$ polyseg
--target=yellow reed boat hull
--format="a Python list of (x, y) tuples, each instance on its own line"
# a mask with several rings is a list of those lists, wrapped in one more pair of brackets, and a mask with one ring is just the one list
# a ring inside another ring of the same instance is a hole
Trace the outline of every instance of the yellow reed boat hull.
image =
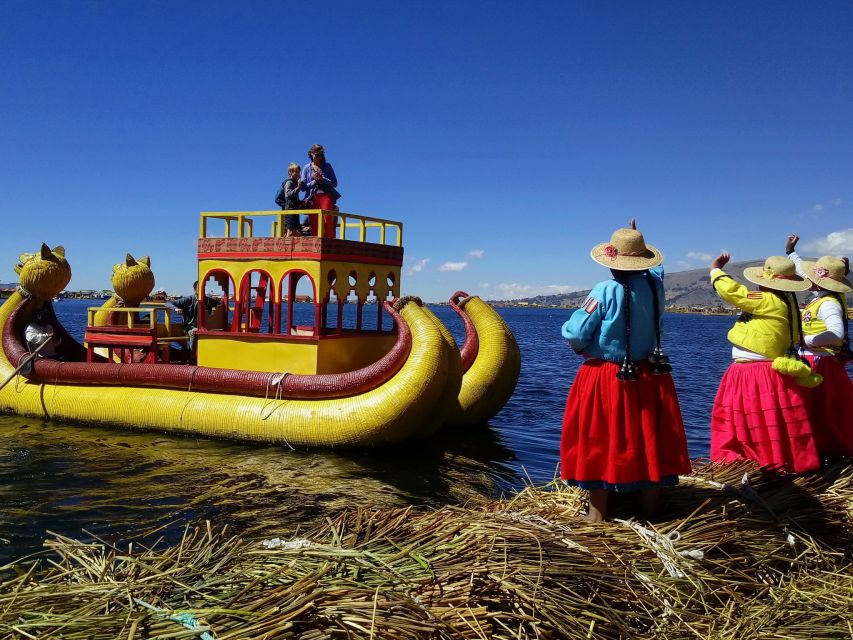
[[(0, 411), (39, 418), (152, 430), (217, 438), (306, 446), (341, 447), (366, 447), (384, 445), (429, 435), (445, 422), (451, 409), (446, 398), (461, 386), (454, 360), (460, 358), (446, 341), (430, 313), (418, 301), (404, 301), (400, 311), (412, 334), (412, 344), (408, 358), (396, 374), (378, 387), (350, 397), (327, 399), (279, 399), (150, 387), (94, 386), (40, 382), (17, 375), (0, 393)], [(0, 327), (5, 326), (13, 309), (22, 301), (17, 292), (0, 307)], [(0, 349), (0, 376), (5, 379), (13, 374), (14, 366)]]
[(479, 344), (472, 362), (468, 362), (463, 352), (463, 378), (456, 405), (451, 411), (447, 421), (450, 425), (466, 426), (484, 423), (495, 416), (505, 405), (515, 390), (521, 370), (521, 353), (513, 333), (495, 309), (476, 296), (469, 296), (458, 304), (460, 314), (467, 315), (470, 320), (468, 328), (472, 326)]

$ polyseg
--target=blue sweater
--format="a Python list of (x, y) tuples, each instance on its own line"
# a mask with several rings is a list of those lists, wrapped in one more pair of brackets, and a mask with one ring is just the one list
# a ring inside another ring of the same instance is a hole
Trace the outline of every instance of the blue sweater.
[[(621, 363), (625, 356), (625, 296), (622, 284), (613, 279), (596, 284), (581, 308), (575, 311), (569, 320), (562, 326), (562, 335), (576, 352), (590, 358), (598, 358), (614, 362)], [(648, 270), (649, 277), (643, 272), (633, 272), (627, 276), (631, 297), (631, 355), (636, 360), (647, 358), (656, 346), (654, 319), (653, 297), (650, 282), (657, 288), (659, 313), (662, 318), (665, 301), (663, 282), (663, 267), (656, 267)]]

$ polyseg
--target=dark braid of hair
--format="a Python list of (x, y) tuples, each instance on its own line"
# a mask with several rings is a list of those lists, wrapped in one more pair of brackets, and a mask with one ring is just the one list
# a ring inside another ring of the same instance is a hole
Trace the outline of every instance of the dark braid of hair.
[(661, 335), (661, 318), (659, 297), (657, 287), (654, 279), (648, 271), (645, 271), (645, 278), (651, 289), (652, 295), (655, 327), (656, 345), (652, 353), (649, 357), (652, 373), (657, 374), (665, 374), (672, 372), (672, 367), (669, 362), (669, 358), (663, 353)]
[(799, 355), (798, 344), (795, 338), (794, 321), (799, 331), (801, 347), (803, 333), (800, 314), (795, 293), (789, 292), (790, 296), (774, 290), (775, 294), (785, 303), (788, 317), (789, 337), (789, 346), (786, 352), (786, 356), (795, 358), (807, 364), (809, 363), (805, 358)]
[(831, 295), (837, 300), (841, 308), (842, 315), (843, 331), (842, 343), (839, 356), (843, 361), (853, 360), (853, 353), (850, 348), (849, 331), (848, 325), (847, 310), (845, 296), (834, 291)]
[(619, 371), (617, 373), (617, 379), (624, 381), (633, 381), (637, 379), (637, 373), (635, 364), (632, 358), (630, 349), (631, 327), (631, 293), (628, 280), (623, 274), (615, 273), (615, 279), (622, 285), (623, 289), (625, 305), (625, 356)]

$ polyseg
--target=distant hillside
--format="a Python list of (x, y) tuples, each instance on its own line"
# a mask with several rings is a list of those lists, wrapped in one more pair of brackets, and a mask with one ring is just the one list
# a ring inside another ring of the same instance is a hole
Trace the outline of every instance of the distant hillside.
[[(666, 305), (684, 307), (697, 306), (711, 308), (716, 307), (720, 301), (710, 286), (709, 277), (709, 268), (705, 268), (676, 272), (666, 272), (665, 279)], [(589, 290), (569, 293), (535, 297), (511, 301), (544, 306), (556, 306), (579, 307), (588, 295)], [(747, 283), (752, 289), (757, 288), (741, 278), (743, 271), (746, 267), (763, 265), (763, 260), (748, 261), (731, 263), (727, 266), (726, 271), (742, 282)]]

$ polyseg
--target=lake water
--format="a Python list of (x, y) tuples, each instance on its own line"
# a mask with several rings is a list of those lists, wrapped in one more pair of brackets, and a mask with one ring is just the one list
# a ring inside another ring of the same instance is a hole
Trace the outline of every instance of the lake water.
[[(187, 523), (208, 519), (215, 526), (232, 525), (236, 530), (259, 535), (287, 534), (299, 525), (341, 509), (365, 503), (378, 506), (458, 504), (475, 493), (496, 496), (522, 486), (526, 482), (545, 483), (556, 474), (561, 421), (566, 395), (580, 361), (559, 336), (570, 310), (514, 309), (499, 310), (519, 341), (524, 363), (516, 392), (504, 409), (486, 427), (444, 430), (426, 442), (374, 451), (336, 452), (250, 445), (47, 422), (36, 419), (0, 416), (0, 564), (39, 550), (49, 531), (80, 538), (91, 534), (117, 540), (140, 535), (146, 542), (162, 536), (168, 541), (178, 539)], [(734, 318), (667, 314), (665, 348), (672, 361), (692, 456), (707, 456), (709, 413), (719, 381), (731, 358), (725, 336)], [(56, 304), (57, 314), (69, 330), (80, 338), (89, 301), (65, 300)], [(433, 308), (460, 341), (463, 327), (449, 307)]]

